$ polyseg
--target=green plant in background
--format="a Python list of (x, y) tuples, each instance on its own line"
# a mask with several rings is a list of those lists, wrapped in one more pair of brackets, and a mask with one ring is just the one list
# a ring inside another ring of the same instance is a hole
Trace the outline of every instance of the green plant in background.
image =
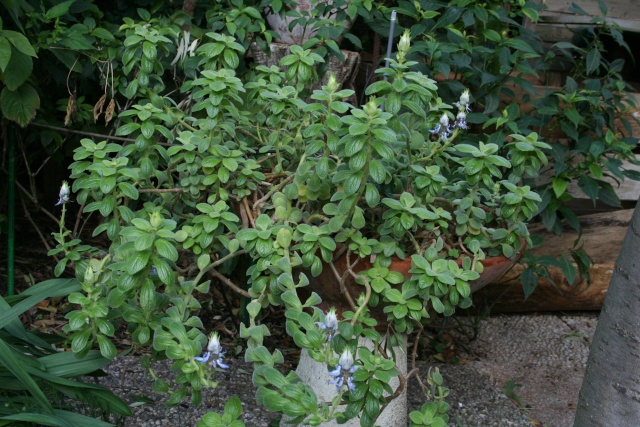
[[(621, 76), (624, 59), (607, 60), (603, 40), (609, 38), (613, 43), (630, 52), (619, 27), (604, 20), (607, 10), (605, 2), (599, 1), (602, 16), (593, 18), (587, 26), (576, 30), (583, 43), (578, 45), (568, 42), (556, 43), (546, 50), (537, 35), (524, 25), (525, 18), (535, 22), (543, 5), (538, 2), (520, 0), (507, 2), (491, 1), (481, 3), (462, 1), (435, 1), (420, 0), (413, 2), (380, 2), (366, 17), (372, 29), (384, 36), (389, 28), (387, 23), (392, 9), (398, 12), (397, 32), (409, 27), (414, 41), (409, 57), (419, 62), (415, 67), (430, 75), (438, 75), (438, 93), (445, 102), (453, 102), (463, 88), (468, 88), (477, 108), (466, 116), (472, 130), (461, 136), (461, 141), (476, 144), (480, 141), (488, 141), (501, 147), (507, 142), (509, 133), (537, 132), (552, 147), (544, 152), (551, 160), (541, 175), (549, 178), (526, 181), (542, 198), (538, 214), (546, 228), (560, 234), (563, 222), (580, 232), (580, 220), (568, 204), (574, 197), (566, 190), (573, 181), (594, 204), (598, 201), (613, 207), (621, 207), (612, 185), (604, 179), (610, 176), (616, 180), (640, 178), (634, 170), (625, 168), (623, 161), (637, 163), (633, 151), (639, 140), (631, 135), (630, 121), (635, 119), (626, 114), (634, 100), (629, 95), (629, 86)], [(522, 276), (523, 291), (528, 298), (537, 285), (539, 276), (550, 279), (548, 267), (559, 267), (571, 284), (579, 274), (589, 279), (588, 269), (591, 263), (587, 254), (579, 246), (562, 257), (547, 257), (537, 258), (527, 254), (523, 261), (527, 268)], [(532, 84), (557, 67), (563, 62), (568, 75), (562, 87), (540, 87)], [(573, 6), (574, 13), (586, 15), (579, 7)]]
[(108, 418), (109, 414), (130, 415), (129, 407), (109, 390), (97, 384), (84, 382), (81, 377), (95, 374), (110, 361), (95, 350), (88, 350), (80, 360), (73, 352), (62, 351), (55, 346), (63, 344), (64, 337), (31, 332), (26, 330), (19, 319), (21, 314), (46, 298), (63, 297), (80, 290), (80, 285), (75, 279), (52, 279), (35, 285), (18, 295), (0, 299), (1, 312), (0, 317), (0, 374), (3, 383), (0, 393), (0, 425), (93, 426), (110, 426), (114, 425), (80, 413), (80, 407), (87, 414), (95, 413)]

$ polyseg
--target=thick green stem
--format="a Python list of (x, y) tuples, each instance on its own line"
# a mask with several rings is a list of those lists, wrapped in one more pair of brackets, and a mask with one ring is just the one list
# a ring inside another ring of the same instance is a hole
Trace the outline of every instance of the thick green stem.
[(363, 174), (361, 183), (359, 188), (357, 192), (356, 191), (356, 196), (347, 216), (347, 218), (351, 218), (357, 206), (358, 202), (364, 193), (368, 179), (370, 165), (372, 158), (372, 133), (370, 132), (368, 133), (367, 152), (367, 159), (365, 164), (362, 170)]

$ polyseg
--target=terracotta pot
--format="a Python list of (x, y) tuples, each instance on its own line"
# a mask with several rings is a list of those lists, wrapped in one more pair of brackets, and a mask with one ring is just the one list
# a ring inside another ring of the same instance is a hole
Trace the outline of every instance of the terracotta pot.
[[(327, 310), (331, 307), (336, 307), (340, 312), (349, 309), (347, 302), (333, 271), (329, 265), (324, 265), (321, 274), (315, 278), (309, 273), (307, 273), (310, 283), (309, 290), (318, 293), (323, 301), (321, 305), (323, 310)], [(472, 294), (485, 286), (498, 280), (514, 265), (524, 252), (526, 246), (523, 239), (523, 244), (515, 257), (511, 259), (504, 256), (492, 257), (481, 261), (484, 267), (484, 271), (477, 280), (470, 283)], [(393, 258), (389, 269), (401, 273), (407, 280), (412, 276), (409, 272), (411, 266), (411, 257), (405, 259)], [(353, 277), (348, 277), (345, 284), (346, 288), (354, 299), (364, 291), (364, 286), (357, 284)], [(341, 276), (347, 269), (347, 259), (346, 251), (333, 261), (337, 271)], [(359, 261), (353, 269), (355, 273), (372, 268), (372, 264), (367, 257)], [(386, 314), (382, 312), (382, 304), (371, 310), (372, 316), (386, 324)], [(358, 257), (351, 255), (352, 264)], [(463, 260), (457, 260), (459, 266)]]

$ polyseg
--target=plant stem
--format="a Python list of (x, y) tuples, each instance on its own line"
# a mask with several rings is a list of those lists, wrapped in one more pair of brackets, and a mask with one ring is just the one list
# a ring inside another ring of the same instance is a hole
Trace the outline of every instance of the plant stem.
[(67, 128), (32, 122), (29, 125), (57, 131), (64, 132), (81, 135), (104, 139), (120, 141), (125, 142), (135, 142), (135, 139), (115, 136), (109, 135), (90, 132), (68, 129)]

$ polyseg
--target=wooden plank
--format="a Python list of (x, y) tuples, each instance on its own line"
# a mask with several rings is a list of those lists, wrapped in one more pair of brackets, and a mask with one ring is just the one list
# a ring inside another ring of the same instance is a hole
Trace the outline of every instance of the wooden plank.
[[(541, 19), (542, 18), (552, 14), (562, 14), (578, 16), (568, 11), (574, 2), (587, 13), (592, 16), (602, 16), (598, 0), (542, 0), (541, 3), (545, 5), (546, 9), (540, 12)], [(631, 20), (640, 20), (640, 0), (604, 0), (607, 7), (607, 17), (616, 19)]]
[[(542, 24), (555, 24), (562, 26), (573, 28), (582, 27), (590, 25), (596, 25), (591, 23), (593, 16), (576, 15), (560, 13), (558, 14), (550, 14), (541, 16), (539, 23)], [(604, 19), (605, 23), (618, 25), (623, 31), (640, 32), (640, 21), (636, 20), (617, 19), (606, 16)]]
[[(591, 18), (602, 15), (597, 0), (583, 0), (574, 2), (583, 9), (588, 15), (579, 15), (568, 11), (574, 1), (541, 0), (540, 2), (547, 7), (539, 13), (539, 21), (535, 24), (527, 21), (527, 27), (534, 30), (542, 40), (548, 42), (569, 41), (573, 39), (575, 28), (590, 25)], [(608, 10), (605, 19), (606, 23), (619, 25), (623, 31), (640, 32), (640, 0), (606, 0)]]
[(625, 209), (616, 211), (581, 216), (580, 220), (583, 228), (581, 237), (572, 229), (565, 227), (564, 232), (559, 236), (547, 231), (542, 225), (534, 225), (529, 228), (532, 235), (542, 237), (545, 241), (540, 247), (534, 248), (529, 252), (537, 256), (547, 255), (556, 256), (560, 255), (571, 249), (579, 236), (582, 247), (596, 264), (614, 264), (617, 257), (634, 209)]
[[(628, 178), (623, 181), (618, 180), (608, 176), (604, 176), (602, 180), (611, 184), (615, 192), (621, 201), (629, 201), (634, 202), (640, 199), (640, 181), (636, 181)], [(567, 186), (567, 192), (576, 199), (582, 199), (590, 201), (588, 197), (581, 189), (575, 180), (569, 182)], [(540, 183), (548, 181), (554, 176), (554, 172), (552, 169), (543, 172), (538, 179)], [(640, 166), (634, 164), (626, 160), (622, 162), (622, 169), (640, 171)], [(636, 156), (639, 161), (640, 157)]]
[[(597, 310), (601, 308), (625, 234), (634, 209), (627, 209), (618, 211), (589, 215), (580, 218), (584, 228), (580, 243), (594, 263), (590, 270), (592, 281), (590, 286), (584, 278), (579, 279), (572, 286), (568, 283), (559, 269), (550, 269), (550, 275), (555, 285), (548, 280), (540, 278), (538, 287), (525, 302), (519, 276), (524, 267), (520, 265), (515, 266), (500, 283), (491, 284), (475, 293), (473, 297), (476, 312), (490, 306), (492, 312), (563, 311), (588, 310)], [(536, 256), (546, 255), (557, 256), (571, 249), (579, 235), (574, 231), (568, 229), (560, 236), (549, 233), (541, 227), (532, 227), (531, 234), (545, 238), (543, 245), (530, 251)]]
[[(497, 313), (511, 313), (553, 311), (587, 311), (598, 310), (602, 307), (613, 271), (614, 264), (596, 264), (589, 270), (592, 277), (592, 283), (589, 287), (584, 279), (570, 287), (559, 270), (553, 269), (550, 274), (557, 287), (545, 279), (540, 279), (538, 287), (526, 301), (521, 285), (517, 279), (513, 279), (508, 282), (490, 285), (474, 293), (473, 297), (475, 312), (482, 312), (485, 308), (489, 308), (492, 314)], [(518, 274), (518, 268), (514, 268), (513, 274)]]

